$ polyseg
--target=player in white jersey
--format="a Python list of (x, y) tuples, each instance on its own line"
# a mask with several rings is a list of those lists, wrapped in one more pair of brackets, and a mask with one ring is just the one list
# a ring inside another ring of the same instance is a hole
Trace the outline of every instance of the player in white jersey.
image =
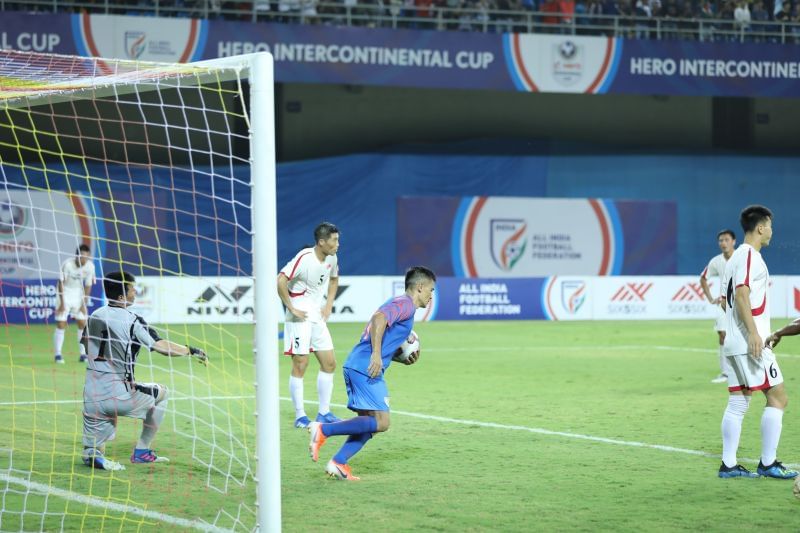
[(329, 423), (341, 420), (330, 411), (330, 407), (336, 363), (333, 344), (327, 324), (338, 289), (338, 264), (339, 232), (335, 225), (324, 221), (314, 229), (315, 246), (301, 249), (284, 267), (278, 275), (278, 293), (286, 309), (286, 317), (284, 327), (284, 354), (292, 357), (292, 368), (289, 383), (290, 394), (295, 408), (295, 428), (306, 428), (311, 422), (304, 409), (304, 376), (308, 363), (310, 352), (314, 353), (320, 365), (317, 381), (319, 408), (316, 421)]
[(130, 459), (132, 463), (168, 462), (167, 458), (159, 456), (152, 450), (151, 444), (165, 415), (168, 392), (163, 384), (138, 382), (135, 378), (136, 359), (142, 346), (167, 356), (196, 356), (202, 364), (207, 364), (207, 356), (202, 350), (161, 339), (156, 331), (148, 326), (142, 318), (127, 308), (135, 302), (135, 277), (124, 272), (111, 272), (104, 278), (103, 285), (108, 304), (94, 311), (88, 319), (83, 341), (87, 346), (88, 360), (83, 395), (83, 460), (85, 465), (107, 470), (125, 470), (121, 464), (105, 457), (105, 443), (115, 437), (118, 416), (143, 419), (143, 428)]
[[(723, 278), (726, 310), (726, 333), (723, 350), (730, 369), (728, 377), (729, 399), (722, 421), (722, 461), (718, 475), (723, 478), (764, 476), (782, 479), (791, 479), (798, 476), (798, 472), (784, 467), (776, 457), (782, 426), (783, 412), (788, 402), (781, 371), (771, 348), (764, 345), (770, 334), (769, 272), (760, 252), (763, 247), (768, 246), (772, 237), (772, 212), (764, 206), (750, 205), (742, 211), (740, 219), (745, 235), (743, 244), (733, 253), (726, 266)], [(743, 419), (748, 407), (752, 391), (763, 390), (767, 403), (761, 419), (762, 448), (757, 473), (753, 473), (737, 463), (737, 453)]]
[(85, 362), (86, 356), (81, 339), (82, 332), (88, 315), (87, 309), (92, 285), (96, 282), (95, 266), (91, 259), (89, 245), (82, 244), (77, 248), (75, 257), (67, 260), (62, 264), (59, 280), (57, 286), (57, 295), (55, 315), (56, 327), (53, 337), (54, 350), (56, 363), (64, 364), (62, 353), (67, 320), (70, 315), (75, 319), (77, 327), (77, 335), (80, 354), (79, 362)]
[[(729, 229), (724, 229), (717, 234), (718, 243), (721, 253), (712, 258), (700, 276), (700, 283), (708, 302), (714, 305), (716, 310), (715, 329), (718, 334), (719, 348), (719, 359), (720, 373), (716, 378), (712, 379), (712, 383), (722, 383), (727, 382), (727, 366), (722, 351), (724, 342), (726, 323), (723, 303), (724, 299), (722, 287), (722, 280), (726, 263), (735, 249), (735, 233)], [(716, 295), (712, 295), (711, 289), (708, 282), (709, 277), (717, 284), (715, 288)]]

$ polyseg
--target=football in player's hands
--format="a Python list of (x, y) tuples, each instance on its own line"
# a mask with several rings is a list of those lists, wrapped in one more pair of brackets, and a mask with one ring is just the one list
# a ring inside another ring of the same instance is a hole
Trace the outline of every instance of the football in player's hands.
[(417, 357), (413, 354), (418, 354), (420, 347), (420, 343), (419, 338), (415, 332), (411, 331), (406, 339), (398, 349), (392, 359), (397, 362), (406, 363), (413, 362)]

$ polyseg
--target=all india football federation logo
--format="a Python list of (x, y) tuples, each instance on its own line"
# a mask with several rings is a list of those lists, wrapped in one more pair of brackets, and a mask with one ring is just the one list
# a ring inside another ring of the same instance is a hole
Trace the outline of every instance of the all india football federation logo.
[(564, 309), (570, 314), (576, 314), (586, 301), (586, 282), (577, 280), (566, 280), (561, 282), (561, 302)]
[(583, 46), (571, 40), (566, 40), (559, 43), (553, 44), (552, 52), (553, 58), (552, 66), (553, 70), (553, 77), (561, 86), (570, 86), (580, 81), (583, 75), (584, 66), (583, 53)]
[(146, 33), (142, 31), (131, 30), (129, 31), (125, 31), (124, 35), (126, 56), (130, 59), (138, 59), (144, 52), (146, 48)]
[(505, 271), (511, 271), (515, 265), (523, 256), (527, 245), (526, 236), (527, 222), (522, 219), (490, 219), (490, 243), (491, 255), (494, 262), (499, 268)]
[(28, 216), (27, 209), (14, 203), (9, 198), (4, 201), (0, 202), (0, 238), (12, 238), (20, 233), (26, 228)]

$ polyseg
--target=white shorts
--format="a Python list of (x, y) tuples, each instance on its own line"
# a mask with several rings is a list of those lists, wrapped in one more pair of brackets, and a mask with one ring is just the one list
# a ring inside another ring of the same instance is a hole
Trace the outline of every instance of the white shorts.
[(306, 355), (316, 351), (328, 351), (333, 350), (333, 345), (331, 336), (326, 322), (316, 322), (305, 321), (301, 322), (285, 322), (284, 327), (284, 355)]
[[(84, 302), (84, 295), (81, 293), (76, 293), (64, 292), (64, 311), (61, 313), (55, 313), (54, 320), (58, 322), (66, 322), (69, 316), (71, 316), (76, 320), (82, 321), (86, 320), (87, 316), (82, 310)], [(61, 298), (57, 295), (56, 302), (56, 310), (61, 306)]]
[(783, 383), (783, 376), (773, 352), (768, 348), (763, 348), (762, 353), (762, 358), (759, 362), (747, 355), (725, 356), (728, 363), (728, 390), (732, 392), (746, 390), (766, 390)]
[(721, 307), (717, 305), (717, 312), (715, 316), (715, 331), (719, 332), (722, 331), (722, 332), (726, 331), (726, 313)]

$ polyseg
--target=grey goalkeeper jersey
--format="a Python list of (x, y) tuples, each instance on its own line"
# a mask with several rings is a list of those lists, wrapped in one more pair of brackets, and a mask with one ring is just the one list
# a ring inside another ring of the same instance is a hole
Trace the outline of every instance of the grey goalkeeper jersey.
[(128, 398), (133, 391), (135, 362), (141, 346), (151, 349), (156, 342), (150, 334), (144, 319), (124, 307), (106, 305), (94, 311), (89, 317), (84, 335), (88, 342), (87, 349), (88, 361), (84, 397), (84, 401), (99, 401), (111, 398)]

